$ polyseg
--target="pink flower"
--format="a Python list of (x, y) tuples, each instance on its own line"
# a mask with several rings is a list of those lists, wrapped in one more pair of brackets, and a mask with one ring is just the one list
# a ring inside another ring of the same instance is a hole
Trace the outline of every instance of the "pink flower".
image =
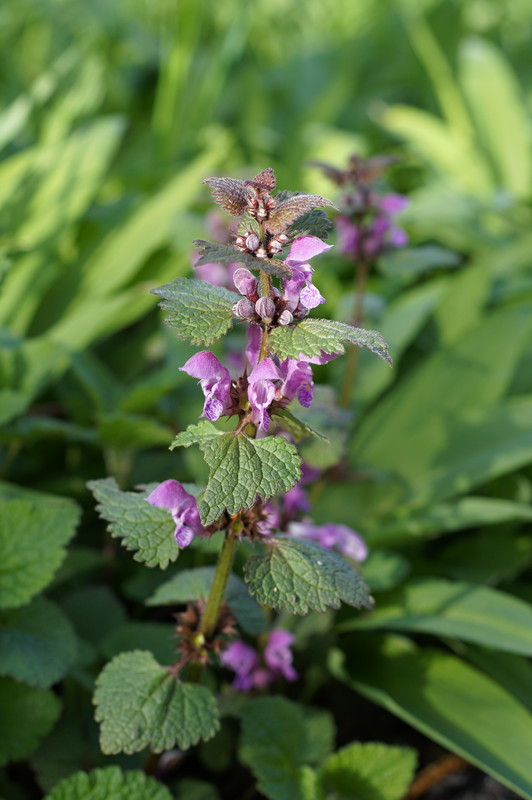
[(267, 410), (275, 397), (277, 389), (274, 381), (282, 380), (283, 376), (279, 369), (271, 358), (265, 358), (260, 361), (250, 374), (248, 380), (248, 397), (252, 411), (252, 418), (254, 423), (257, 424), (267, 432), (270, 420)]
[(236, 676), (231, 686), (238, 691), (248, 691), (263, 688), (279, 678), (284, 678), (289, 681), (297, 681), (298, 675), (292, 665), (293, 657), (291, 648), (295, 636), (289, 632), (281, 629), (277, 629), (270, 632), (263, 654), (263, 664), (259, 654), (255, 649), (240, 640), (232, 642), (220, 656), (221, 663), (233, 671)]
[(364, 561), (368, 554), (368, 548), (360, 534), (343, 524), (329, 523), (321, 525), (315, 525), (311, 520), (304, 520), (300, 522), (293, 522), (289, 524), (287, 532), (294, 536), (308, 539), (316, 542), (325, 549), (336, 549), (344, 555), (359, 562)]
[(205, 534), (205, 530), (201, 524), (196, 499), (193, 495), (189, 494), (178, 481), (170, 479), (162, 483), (146, 498), (147, 502), (154, 506), (167, 509), (170, 513), (176, 525), (174, 536), (179, 547), (184, 548), (190, 544), (195, 534), (200, 536)]
[(229, 371), (224, 367), (216, 356), (209, 351), (201, 351), (190, 358), (181, 369), (192, 377), (198, 378), (205, 397), (204, 409), (202, 415), (211, 421), (215, 421), (224, 413), (229, 413), (232, 403), (230, 392), (231, 382)]
[(294, 239), (287, 257), (283, 263), (292, 268), (292, 278), (284, 281), (284, 288), (282, 299), (286, 302), (288, 311), (293, 312), (300, 306), (307, 311), (326, 301), (312, 282), (312, 267), (308, 262), (313, 257), (332, 248), (316, 236), (303, 236)]

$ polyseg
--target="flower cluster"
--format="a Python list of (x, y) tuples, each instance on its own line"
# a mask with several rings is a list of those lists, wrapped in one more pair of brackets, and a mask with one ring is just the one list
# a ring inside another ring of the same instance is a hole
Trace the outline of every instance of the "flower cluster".
[(221, 663), (236, 674), (231, 686), (238, 691), (247, 691), (264, 688), (279, 678), (284, 678), (289, 681), (297, 681), (298, 675), (292, 665), (293, 658), (291, 648), (294, 638), (292, 633), (282, 629), (275, 629), (269, 633), (262, 655), (256, 650), (241, 640), (233, 641), (220, 656)]

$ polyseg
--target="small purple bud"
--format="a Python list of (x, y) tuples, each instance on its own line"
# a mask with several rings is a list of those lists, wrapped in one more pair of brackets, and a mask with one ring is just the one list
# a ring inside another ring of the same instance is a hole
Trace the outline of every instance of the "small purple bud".
[(258, 250), (260, 243), (260, 239), (254, 232), (248, 234), (245, 240), (245, 245), (248, 250), (253, 251)]
[(277, 254), (280, 253), (283, 248), (283, 245), (277, 240), (272, 240), (269, 245), (268, 247), (269, 251), (273, 254)]
[(255, 304), (255, 310), (259, 316), (263, 319), (272, 319), (275, 313), (275, 304), (271, 297), (261, 297)]
[(281, 326), (286, 326), (290, 324), (293, 320), (293, 316), (291, 312), (286, 308), (280, 315), (278, 319), (278, 324)]
[(250, 271), (244, 268), (238, 268), (233, 275), (233, 282), (238, 291), (243, 295), (246, 296), (255, 294), (257, 287), (257, 280)]
[(233, 309), (233, 313), (238, 317), (245, 319), (249, 319), (253, 317), (255, 312), (255, 307), (252, 301), (247, 298), (243, 298), (234, 305)]

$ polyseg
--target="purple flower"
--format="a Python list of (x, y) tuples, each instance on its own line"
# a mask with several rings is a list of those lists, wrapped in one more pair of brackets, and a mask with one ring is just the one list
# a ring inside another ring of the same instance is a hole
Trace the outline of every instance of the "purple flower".
[(344, 555), (359, 562), (365, 561), (368, 554), (368, 549), (361, 535), (343, 524), (329, 523), (322, 525), (316, 525), (309, 520), (304, 520), (300, 522), (292, 522), (288, 527), (288, 533), (295, 536), (308, 539), (316, 542), (325, 549), (336, 549)]
[(283, 496), (282, 501), (284, 514), (290, 519), (295, 518), (299, 512), (309, 512), (311, 508), (307, 492), (303, 487), (299, 481)]
[(216, 356), (209, 351), (201, 351), (190, 358), (181, 369), (192, 377), (198, 378), (205, 397), (205, 402), (202, 416), (213, 422), (224, 413), (229, 413), (232, 405), (232, 401), (230, 392), (231, 382), (229, 371), (224, 367)]
[(238, 691), (249, 691), (254, 688), (258, 689), (263, 688), (276, 679), (282, 677), (290, 681), (296, 680), (298, 676), (292, 665), (293, 658), (291, 648), (294, 637), (290, 632), (280, 629), (270, 631), (263, 655), (264, 665), (261, 664), (261, 659), (257, 651), (240, 640), (232, 642), (220, 656), (221, 663), (237, 674), (231, 686)]
[(184, 548), (190, 544), (195, 534), (200, 535), (205, 533), (200, 521), (196, 498), (187, 492), (178, 481), (170, 479), (162, 483), (146, 498), (147, 502), (156, 507), (167, 509), (176, 523), (175, 538), (179, 547)]
[(248, 397), (252, 411), (252, 418), (254, 423), (259, 425), (264, 431), (268, 430), (270, 420), (267, 410), (275, 397), (277, 388), (273, 381), (283, 380), (283, 376), (279, 369), (271, 358), (265, 358), (260, 361), (250, 374), (248, 380)]
[(297, 361), (293, 359), (287, 359), (280, 364), (280, 368), (283, 380), (281, 391), (282, 395), (289, 400), (293, 400), (296, 395), (301, 405), (306, 408), (311, 407), (313, 396), (313, 379), (312, 370), (309, 363), (305, 361)]
[(409, 202), (408, 198), (396, 193), (392, 193), (373, 199), (373, 207), (376, 213), (365, 228), (359, 227), (349, 216), (341, 215), (337, 218), (336, 223), (340, 249), (343, 253), (355, 256), (363, 255), (369, 259), (374, 259), (387, 247), (403, 248), (408, 242), (407, 234), (403, 229), (395, 225), (393, 217), (402, 212), (407, 206)]
[(317, 237), (311, 236), (303, 236), (295, 239), (285, 260), (286, 265), (292, 268), (292, 278), (284, 281), (283, 299), (286, 303), (289, 311), (294, 312), (300, 304), (306, 311), (326, 301), (312, 282), (312, 267), (308, 262), (313, 257), (332, 248)]
[(245, 351), (246, 357), (252, 367), (257, 365), (260, 348), (262, 333), (261, 328), (256, 324), (252, 323), (247, 326), (247, 346)]
[(275, 677), (281, 676), (289, 681), (293, 681), (297, 679), (298, 675), (292, 665), (293, 655), (290, 649), (294, 640), (293, 634), (285, 630), (277, 629), (270, 633), (268, 641), (264, 650), (264, 659), (267, 666)]

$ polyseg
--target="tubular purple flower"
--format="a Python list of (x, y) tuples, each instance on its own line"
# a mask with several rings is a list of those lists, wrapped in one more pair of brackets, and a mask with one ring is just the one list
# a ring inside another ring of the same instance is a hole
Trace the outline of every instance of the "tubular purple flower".
[(278, 629), (270, 633), (268, 641), (264, 650), (264, 659), (267, 666), (276, 677), (281, 676), (290, 681), (294, 681), (298, 679), (298, 674), (292, 666), (293, 656), (291, 649), (294, 639), (293, 634), (286, 630)]
[(229, 371), (224, 367), (216, 356), (209, 351), (201, 351), (189, 359), (181, 369), (192, 377), (198, 378), (205, 397), (205, 402), (202, 416), (213, 422), (223, 414), (230, 411), (232, 403), (230, 392), (231, 382)]
[(248, 397), (252, 411), (252, 418), (254, 423), (259, 425), (264, 431), (268, 430), (270, 420), (267, 410), (275, 397), (277, 388), (273, 381), (282, 380), (283, 376), (279, 369), (275, 364), (271, 358), (265, 358), (260, 361), (250, 374), (248, 380)]
[(295, 239), (284, 263), (292, 269), (292, 278), (284, 281), (284, 287), (283, 298), (287, 304), (288, 311), (293, 312), (300, 303), (306, 309), (311, 309), (326, 301), (312, 282), (312, 268), (308, 260), (332, 248), (316, 236), (303, 236)]
[(146, 498), (147, 502), (156, 507), (167, 509), (176, 523), (175, 538), (179, 547), (183, 548), (188, 546), (195, 535), (205, 535), (205, 531), (201, 523), (196, 498), (187, 492), (178, 481), (170, 479), (162, 483)]
[(259, 657), (257, 652), (251, 647), (247, 645), (241, 640), (237, 640), (233, 642), (221, 653), (220, 658), (221, 663), (236, 673), (232, 686), (235, 690), (242, 691), (248, 691), (253, 687), (254, 683), (252, 678), (254, 671), (259, 667)]
[(259, 325), (252, 323), (247, 326), (247, 345), (245, 351), (246, 357), (252, 367), (256, 366), (260, 350), (262, 332)]
[(344, 555), (359, 562), (364, 561), (368, 554), (368, 549), (361, 535), (347, 526), (330, 522), (323, 525), (315, 525), (311, 520), (304, 520), (300, 522), (292, 522), (288, 527), (288, 533), (294, 536), (308, 539), (316, 542), (325, 549), (336, 549)]
[(307, 492), (303, 487), (299, 481), (286, 493), (282, 499), (282, 504), (284, 515), (291, 519), (295, 518), (300, 512), (310, 512), (311, 508)]
[(313, 379), (312, 370), (309, 363), (304, 361), (297, 361), (293, 359), (287, 359), (281, 363), (280, 367), (283, 378), (283, 383), (281, 389), (282, 396), (292, 401), (296, 395), (301, 405), (307, 408), (311, 406), (313, 397)]

